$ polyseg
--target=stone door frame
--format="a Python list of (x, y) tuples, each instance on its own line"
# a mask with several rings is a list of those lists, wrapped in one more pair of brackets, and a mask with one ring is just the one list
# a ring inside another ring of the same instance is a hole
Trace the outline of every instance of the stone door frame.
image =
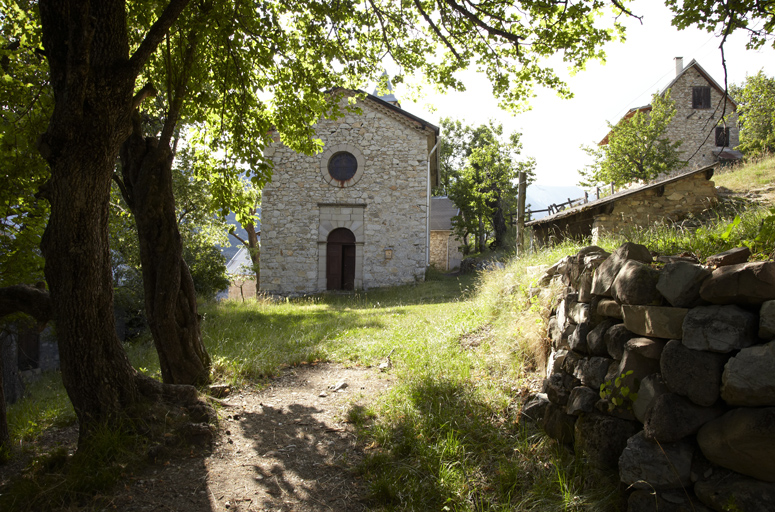
[(342, 204), (320, 203), (319, 208), (318, 245), (318, 260), (317, 287), (319, 291), (327, 290), (327, 243), (329, 234), (335, 229), (345, 228), (351, 231), (355, 237), (355, 267), (354, 290), (363, 289), (364, 232), (365, 204)]

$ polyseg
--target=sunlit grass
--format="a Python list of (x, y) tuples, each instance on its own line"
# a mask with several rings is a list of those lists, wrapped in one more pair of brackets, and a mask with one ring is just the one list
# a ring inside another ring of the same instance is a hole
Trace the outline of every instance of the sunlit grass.
[[(457, 277), (429, 271), (426, 283), (347, 294), (329, 294), (279, 301), (267, 300), (206, 304), (201, 307), (203, 340), (212, 359), (214, 381), (236, 385), (260, 385), (286, 367), (324, 360), (349, 365), (375, 366), (390, 353), (395, 384), (390, 390), (344, 415), (356, 427), (368, 455), (359, 469), (368, 484), (372, 508), (386, 510), (614, 510), (618, 508), (617, 476), (594, 474), (581, 460), (549, 439), (533, 425), (520, 423), (518, 413), (526, 389), (539, 385), (547, 355), (546, 322), (561, 290), (537, 286), (544, 269), (588, 244), (583, 239), (509, 260), (504, 269)], [(750, 245), (760, 259), (775, 245), (775, 237), (761, 228), (772, 222), (771, 211), (737, 201), (678, 224), (657, 224), (648, 229), (604, 238), (597, 244), (610, 252), (626, 240), (640, 243), (661, 254), (693, 253), (700, 259), (739, 245)], [(29, 396), (8, 410), (13, 444), (31, 444), (45, 429), (76, 422), (58, 374), (50, 374), (31, 388)], [(148, 335), (126, 345), (132, 364), (146, 374), (160, 379), (158, 358)], [(770, 180), (767, 174), (774, 164), (771, 158), (758, 175), (745, 181)]]
[(731, 167), (718, 169), (712, 178), (717, 186), (723, 187), (740, 193), (775, 185), (775, 155), (767, 155), (748, 162)]

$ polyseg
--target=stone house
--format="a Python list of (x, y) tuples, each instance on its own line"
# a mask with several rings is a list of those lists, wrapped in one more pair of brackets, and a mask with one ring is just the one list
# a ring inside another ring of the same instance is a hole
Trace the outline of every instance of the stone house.
[[(676, 77), (661, 91), (662, 96), (669, 89), (671, 98), (675, 102), (676, 112), (667, 129), (667, 135), (670, 139), (683, 141), (680, 150), (681, 158), (688, 162), (684, 168), (676, 170), (672, 175), (701, 168), (719, 161), (728, 161), (740, 159), (743, 155), (734, 149), (739, 143), (739, 132), (737, 124), (737, 105), (733, 99), (725, 95), (724, 89), (694, 59), (684, 68), (682, 57), (675, 57)], [(622, 120), (630, 118), (639, 112), (650, 112), (651, 104), (631, 109), (623, 116)], [(598, 144), (603, 145), (608, 144), (608, 135)]]
[(716, 163), (708, 166), (664, 179), (636, 188), (626, 189), (605, 197), (563, 210), (553, 215), (526, 223), (526, 227), (531, 228), (534, 242), (541, 246), (567, 238), (591, 238), (593, 245), (603, 233), (625, 233), (629, 230), (647, 227), (657, 221), (679, 221), (690, 215), (696, 215), (709, 208), (717, 202), (715, 183), (711, 180)]
[(460, 211), (448, 197), (433, 197), (431, 203), (430, 253), (430, 265), (440, 270), (451, 270), (460, 266), (462, 261), (461, 242), (454, 236), (452, 220)]
[(381, 97), (363, 92), (340, 90), (334, 92), (346, 96), (358, 96), (356, 104), (362, 113), (348, 113), (340, 119), (321, 119), (316, 126), (316, 132), (324, 144), (322, 153), (311, 156), (296, 153), (278, 141), (266, 149), (274, 164), (273, 179), (262, 192), (261, 289), (272, 295), (295, 295), (333, 290), (349, 290), (405, 284), (423, 280), (429, 262), (430, 216), (430, 191), (437, 181), (438, 169), (436, 146), (439, 134), (439, 128), (401, 109), (392, 93)]

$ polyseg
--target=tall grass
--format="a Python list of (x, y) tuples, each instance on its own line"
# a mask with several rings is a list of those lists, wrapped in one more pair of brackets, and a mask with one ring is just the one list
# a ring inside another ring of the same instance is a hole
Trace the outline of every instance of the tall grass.
[[(561, 245), (509, 261), (505, 268), (472, 276), (449, 276), (430, 271), (425, 283), (343, 295), (329, 294), (283, 301), (226, 302), (201, 306), (203, 338), (212, 358), (214, 380), (237, 385), (258, 385), (287, 366), (325, 360), (351, 365), (377, 365), (390, 353), (397, 384), (366, 407), (354, 408), (346, 415), (355, 425), (364, 444), (370, 447), (359, 470), (369, 484), (371, 506), (381, 510), (615, 510), (618, 505), (617, 477), (589, 472), (581, 459), (550, 440), (534, 426), (521, 423), (518, 414), (521, 400), (540, 385), (548, 349), (544, 326), (561, 290), (536, 287), (544, 268), (583, 247), (587, 241), (566, 241)], [(775, 218), (769, 210), (738, 202), (736, 208), (720, 208), (678, 224), (658, 224), (651, 228), (602, 239), (598, 245), (610, 251), (625, 241), (635, 241), (663, 254), (689, 252), (701, 258), (746, 243), (762, 258), (775, 243)], [(29, 443), (46, 428), (74, 422), (74, 415), (56, 374), (37, 384), (32, 396), (8, 409), (13, 442)], [(147, 375), (159, 377), (158, 359), (149, 338), (127, 345), (133, 364)]]

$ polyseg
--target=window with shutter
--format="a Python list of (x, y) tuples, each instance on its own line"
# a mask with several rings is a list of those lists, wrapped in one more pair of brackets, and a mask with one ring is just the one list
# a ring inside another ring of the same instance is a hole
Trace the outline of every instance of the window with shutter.
[(729, 147), (730, 132), (730, 128), (726, 127), (716, 127), (715, 136), (715, 145), (719, 147)]
[(692, 88), (692, 108), (697, 109), (707, 109), (711, 108), (710, 93), (710, 86), (699, 86)]

